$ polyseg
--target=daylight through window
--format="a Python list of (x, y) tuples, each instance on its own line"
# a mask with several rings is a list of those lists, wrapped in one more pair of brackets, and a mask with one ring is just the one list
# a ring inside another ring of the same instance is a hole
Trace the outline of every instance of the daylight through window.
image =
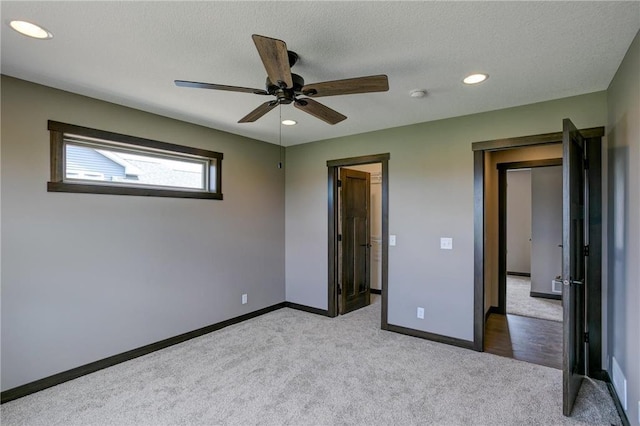
[(48, 190), (56, 192), (78, 192), (192, 198), (205, 198), (222, 199), (220, 188), (221, 166), (222, 154), (215, 152), (123, 135), (50, 121), (49, 128), (51, 135), (51, 181), (48, 185)]

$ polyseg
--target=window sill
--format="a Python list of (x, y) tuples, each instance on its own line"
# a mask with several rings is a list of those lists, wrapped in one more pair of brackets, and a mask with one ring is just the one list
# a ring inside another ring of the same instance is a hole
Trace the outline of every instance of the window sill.
[(47, 192), (87, 193), (95, 194), (125, 195), (159, 197), (181, 198), (204, 199), (208, 199), (223, 200), (223, 194), (218, 193), (193, 191), (171, 190), (148, 188), (125, 187), (121, 186), (81, 184), (60, 182), (47, 182)]

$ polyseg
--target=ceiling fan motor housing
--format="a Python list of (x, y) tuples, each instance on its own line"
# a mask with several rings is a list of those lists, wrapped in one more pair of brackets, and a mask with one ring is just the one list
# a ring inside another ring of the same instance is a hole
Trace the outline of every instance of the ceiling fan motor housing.
[(280, 104), (290, 104), (295, 100), (295, 96), (302, 94), (302, 89), (304, 85), (304, 79), (299, 75), (292, 73), (291, 75), (293, 84), (293, 88), (286, 88), (282, 89), (277, 85), (270, 81), (270, 80), (267, 76), (266, 81), (266, 90), (268, 93), (277, 97)]
[(297, 53), (293, 51), (287, 50), (288, 58), (290, 67), (293, 67), (299, 58), (298, 54)]

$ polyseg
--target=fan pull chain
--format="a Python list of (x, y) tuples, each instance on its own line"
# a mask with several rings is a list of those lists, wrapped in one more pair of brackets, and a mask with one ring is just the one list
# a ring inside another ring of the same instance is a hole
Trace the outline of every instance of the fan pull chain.
[(281, 169), (283, 168), (282, 153), (282, 112), (281, 114), (282, 108), (282, 104), (279, 104), (279, 157), (278, 168)]

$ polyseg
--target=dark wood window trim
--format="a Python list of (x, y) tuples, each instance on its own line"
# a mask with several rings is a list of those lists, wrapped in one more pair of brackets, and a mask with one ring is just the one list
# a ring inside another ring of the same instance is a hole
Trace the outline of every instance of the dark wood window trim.
[[(51, 170), (50, 180), (47, 184), (47, 192), (61, 192), (143, 196), (223, 200), (221, 188), (222, 166), (223, 154), (218, 152), (131, 136), (48, 120), (48, 128), (50, 135), (50, 164)], [(84, 182), (80, 183), (70, 183), (64, 181), (64, 169), (65, 165), (64, 156), (64, 135), (74, 135), (86, 138), (91, 138), (143, 148), (190, 155), (215, 160), (215, 190), (209, 191), (196, 191), (176, 189), (168, 189), (137, 187), (99, 183), (93, 184)]]

